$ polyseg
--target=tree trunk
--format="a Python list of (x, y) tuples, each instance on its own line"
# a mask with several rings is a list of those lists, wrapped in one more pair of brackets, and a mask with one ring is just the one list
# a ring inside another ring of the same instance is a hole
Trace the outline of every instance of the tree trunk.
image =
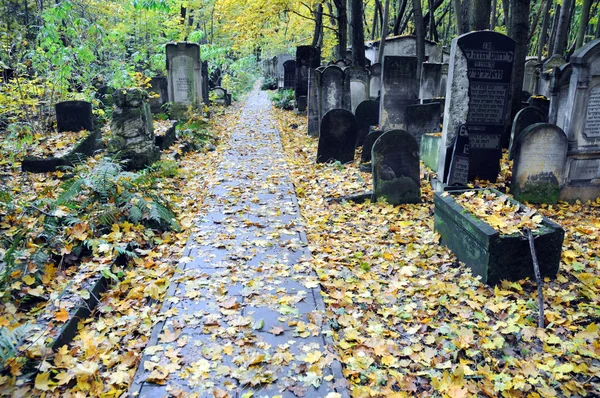
[(462, 28), (464, 32), (469, 32), (470, 30), (469, 17), (469, 11), (471, 4), (472, 0), (462, 0), (461, 4), (462, 24), (463, 24)]
[(538, 53), (537, 57), (539, 62), (541, 62), (545, 45), (546, 45), (548, 28), (550, 16), (550, 9), (552, 5), (552, 0), (546, 0), (544, 8), (544, 15), (542, 23), (541, 30), (539, 36), (539, 44)]
[(347, 25), (348, 25), (346, 4), (346, 0), (334, 0), (334, 4), (336, 7), (337, 12), (338, 32), (338, 59), (346, 59), (347, 41)]
[(461, 34), (466, 33), (463, 30), (463, 25), (461, 7), (461, 1), (459, 0), (452, 0), (453, 4), (454, 12), (455, 14), (457, 31), (458, 35), (463, 35)]
[(489, 29), (489, 25), (491, 10), (491, 0), (471, 0), (469, 10), (469, 27), (471, 31), (477, 31), (482, 30)]
[(371, 36), (371, 40), (374, 40), (375, 38), (375, 33), (377, 32), (378, 24), (378, 19), (379, 7), (380, 5), (378, 0), (375, 1), (375, 6), (373, 20)]
[(378, 58), (378, 63), (382, 63), (383, 59), (386, 39), (388, 32), (389, 5), (389, 0), (385, 0), (385, 4), (383, 13), (382, 30), (381, 37), (379, 45)]
[(502, 0), (503, 11), (504, 17), (504, 26), (506, 27), (507, 33), (510, 37), (510, 29), (511, 25), (510, 20), (510, 4), (509, 0)]
[(352, 31), (353, 35), (352, 41), (353, 43), (352, 50), (352, 65), (364, 67), (366, 66), (366, 62), (364, 44), (364, 29), (362, 21), (363, 9), (363, 0), (351, 0), (351, 17), (352, 15), (351, 24), (354, 26)]
[[(348, 24), (347, 29), (348, 47), (352, 49), (352, 51), (354, 50), (353, 45), (353, 15), (352, 4), (353, 0), (347, 0), (346, 8), (347, 10), (347, 20), (351, 22), (349, 23)], [(362, 24), (362, 21), (359, 22)]]
[(558, 54), (563, 56), (566, 48), (567, 42), (568, 37), (567, 36), (570, 23), (571, 7), (574, 0), (563, 0), (556, 31), (556, 38), (554, 44), (553, 54)]
[(548, 48), (548, 57), (550, 57), (553, 53), (554, 46), (556, 35), (558, 22), (560, 14), (562, 8), (560, 4), (556, 4), (552, 26)]
[(423, 19), (422, 11), (421, 0), (413, 0), (414, 20), (415, 27), (416, 33), (416, 46), (417, 66), (417, 70), (415, 78), (420, 82), (420, 77), (421, 73), (422, 65), (425, 60), (425, 34), (426, 36), (425, 25)]
[(313, 36), (312, 47), (318, 47), (320, 39), (323, 34), (323, 24), (322, 20), (323, 14), (323, 7), (321, 3), (318, 3), (314, 11), (315, 27)]
[(428, 1), (429, 7), (429, 27), (430, 25), (429, 34), (429, 39), (433, 41), (437, 41), (437, 32), (435, 22), (434, 14), (435, 10), (434, 5), (434, 0), (430, 0)]
[(516, 43), (515, 50), (511, 83), (511, 106), (510, 110), (511, 120), (521, 108), (521, 94), (524, 76), (525, 66), (525, 61), (528, 50), (528, 43), (527, 36), (529, 32), (529, 12), (530, 0), (511, 0), (511, 11), (512, 15), (511, 20), (512, 24), (511, 28), (512, 36)]
[(394, 24), (393, 33), (394, 35), (398, 35), (401, 24), (401, 21), (404, 15), (406, 9), (407, 1), (408, 0), (403, 0), (400, 4), (400, 6), (397, 17)]
[(496, 16), (497, 0), (493, 0), (492, 2), (491, 11), (490, 30), (493, 31), (495, 30), (496, 24)]
[[(549, 0), (542, 0), (542, 4), (540, 4), (538, 11), (534, 20), (531, 26), (530, 31), (528, 38), (528, 42), (530, 43), (534, 36), (539, 22), (540, 17), (545, 7), (545, 3), (549, 2), (547, 1)], [(538, 38), (539, 40), (539, 35)]]

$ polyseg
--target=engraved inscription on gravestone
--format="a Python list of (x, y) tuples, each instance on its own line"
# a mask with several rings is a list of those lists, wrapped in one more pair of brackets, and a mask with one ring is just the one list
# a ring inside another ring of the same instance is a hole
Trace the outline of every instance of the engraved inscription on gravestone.
[(172, 63), (172, 67), (175, 86), (174, 89), (174, 102), (191, 103), (193, 98), (193, 83), (189, 76), (193, 71), (194, 68), (193, 61), (188, 55), (180, 55), (173, 58)]
[(600, 85), (591, 90), (587, 109), (587, 113), (584, 131), (584, 135), (588, 138), (600, 138)]
[(583, 181), (588, 182), (592, 180), (597, 180), (600, 184), (600, 159), (574, 159), (571, 163), (569, 174), (569, 180), (574, 181)]
[(462, 124), (458, 128), (458, 132), (455, 143), (451, 162), (449, 170), (449, 174), (448, 185), (466, 185), (468, 181), (470, 140), (466, 125)]

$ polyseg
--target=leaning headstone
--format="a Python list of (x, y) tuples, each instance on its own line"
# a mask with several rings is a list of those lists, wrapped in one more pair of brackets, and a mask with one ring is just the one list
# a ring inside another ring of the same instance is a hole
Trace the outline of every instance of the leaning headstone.
[(370, 66), (370, 84), (369, 82), (370, 97), (371, 99), (375, 99), (379, 97), (381, 88), (381, 78), (382, 68), (380, 63), (376, 63)]
[(444, 121), (438, 173), (441, 183), (447, 183), (448, 174), (446, 155), (454, 142), (459, 125), (465, 124), (469, 134), (470, 152), (469, 181), (473, 181), (476, 177), (495, 182), (499, 171), (502, 146), (502, 135), (504, 131), (510, 89), (515, 43), (512, 39), (499, 33), (488, 31), (466, 33), (453, 40), (452, 44), (447, 91), (445, 100)]
[(360, 167), (359, 167), (361, 171), (370, 172), (371, 170), (371, 164), (372, 148), (375, 142), (384, 132), (381, 130), (371, 130), (363, 142), (362, 152), (361, 157), (360, 163)]
[(150, 107), (147, 101), (147, 93), (138, 89), (130, 89), (126, 90), (116, 90), (114, 94), (114, 100), (116, 107), (113, 112), (111, 126), (114, 137), (110, 144), (111, 151), (119, 154), (123, 159), (127, 160), (126, 167), (130, 169), (138, 170), (150, 165), (160, 158), (160, 150), (155, 144), (155, 137), (153, 129)]
[(569, 143), (569, 147), (564, 185), (561, 190), (560, 199), (567, 201), (581, 200), (583, 202), (590, 200), (595, 200), (600, 197), (600, 39), (596, 39), (579, 48), (571, 57), (570, 62), (572, 66), (568, 96), (565, 108), (566, 116), (563, 123), (557, 125), (566, 133)]
[(420, 83), (419, 98), (422, 104), (424, 99), (430, 99), (442, 97), (446, 94), (442, 89), (442, 82), (443, 64), (435, 63), (423, 63), (421, 72)]
[(344, 164), (354, 160), (355, 146), (357, 131), (357, 124), (354, 116), (350, 111), (343, 109), (334, 109), (325, 114), (321, 122), (317, 156), (317, 163), (324, 163), (332, 161), (338, 161)]
[(299, 96), (308, 96), (308, 77), (309, 69), (311, 68), (315, 69), (319, 67), (320, 63), (320, 49), (312, 46), (298, 46), (296, 49), (296, 78), (295, 97), (297, 101)]
[(86, 101), (64, 101), (56, 104), (55, 107), (58, 133), (59, 132), (69, 131), (76, 132), (83, 130), (92, 131), (94, 127), (93, 125), (92, 104)]
[(410, 105), (406, 107), (406, 116), (405, 114), (407, 131), (416, 139), (417, 143), (421, 143), (421, 138), (424, 134), (441, 132), (441, 105), (437, 102), (431, 102), (433, 103)]
[(349, 83), (345, 78), (344, 70), (335, 65), (329, 65), (323, 72), (321, 76), (321, 110), (323, 115), (334, 109), (350, 109), (349, 98)]
[(356, 66), (345, 67), (344, 71), (346, 79), (349, 80), (351, 110), (354, 114), (359, 104), (365, 100), (369, 99), (369, 73), (367, 68)]
[(318, 70), (310, 68), (309, 72), (308, 93), (307, 98), (307, 108), (308, 124), (307, 122), (308, 135), (315, 137), (319, 135), (320, 119), (320, 90), (321, 72)]
[(383, 74), (381, 90), (380, 109), (380, 118), (379, 125), (384, 131), (396, 129), (405, 129), (406, 125), (405, 114), (406, 106), (414, 104), (418, 96), (418, 82), (416, 78), (417, 64), (417, 57), (384, 56)]
[(151, 86), (150, 90), (152, 94), (150, 98), (150, 107), (153, 114), (155, 114), (163, 112), (162, 107), (168, 100), (168, 85), (167, 78), (163, 76), (156, 76), (151, 78), (150, 84)]
[(567, 158), (568, 142), (566, 134), (558, 127), (551, 124), (539, 123), (528, 126), (517, 138), (515, 144), (515, 157), (511, 187), (511, 192), (517, 201), (526, 201), (532, 203), (556, 203), (559, 199), (560, 187), (564, 177), (564, 170)]
[(355, 116), (357, 121), (358, 126), (357, 143), (357, 147), (362, 146), (364, 141), (366, 137), (369, 133), (371, 126), (377, 126), (379, 118), (379, 105), (378, 101), (367, 99), (369, 100), (362, 101), (357, 107), (355, 112)]
[(459, 130), (454, 143), (452, 154), (449, 167), (449, 175), (447, 185), (452, 186), (458, 185), (460, 186), (464, 186), (468, 183), (469, 165), (469, 135), (466, 126), (463, 124), (458, 127)]
[(294, 89), (296, 84), (296, 61), (292, 60), (287, 60), (283, 65), (284, 72), (283, 85), (283, 89)]
[(418, 203), (420, 199), (420, 168), (418, 144), (412, 135), (402, 130), (392, 130), (384, 133), (374, 144), (372, 149), (373, 199), (385, 198), (388, 203), (395, 205), (405, 203)]
[(200, 50), (199, 45), (194, 43), (181, 42), (179, 43), (170, 43), (166, 45), (166, 49), (168, 80), (168, 93), (169, 101), (172, 102), (172, 112), (175, 117), (180, 117), (189, 106), (199, 109), (202, 97), (202, 65), (200, 57)]
[(517, 113), (515, 117), (512, 125), (510, 142), (509, 149), (509, 159), (513, 159), (514, 155), (514, 151), (515, 143), (522, 132), (529, 126), (533, 124), (540, 123), (546, 123), (548, 120), (547, 116), (538, 108), (529, 106), (521, 110)]

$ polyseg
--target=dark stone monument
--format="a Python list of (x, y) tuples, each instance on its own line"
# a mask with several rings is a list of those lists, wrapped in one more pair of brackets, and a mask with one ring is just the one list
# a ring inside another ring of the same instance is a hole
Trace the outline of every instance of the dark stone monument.
[(364, 140), (363, 145), (360, 163), (361, 163), (360, 167), (359, 167), (361, 171), (370, 172), (371, 170), (371, 163), (372, 149), (375, 142), (384, 132), (381, 130), (371, 130), (368, 134)]
[(295, 97), (297, 101), (299, 96), (308, 96), (308, 77), (309, 69), (311, 68), (315, 69), (319, 67), (320, 63), (320, 49), (312, 46), (298, 46), (296, 49), (296, 78)]
[(371, 126), (377, 126), (379, 118), (379, 105), (378, 101), (369, 99), (361, 102), (356, 108), (355, 115), (358, 127), (357, 142), (357, 147), (362, 146), (365, 139), (369, 133)]
[(153, 114), (161, 113), (162, 111), (161, 107), (168, 101), (168, 85), (167, 78), (163, 76), (156, 76), (151, 78), (150, 85), (151, 83), (150, 93), (151, 91), (151, 96), (149, 100), (150, 104), (150, 108)]
[(509, 159), (513, 159), (514, 155), (514, 145), (520, 134), (529, 126), (533, 124), (540, 123), (546, 123), (548, 120), (547, 116), (538, 108), (530, 106), (521, 110), (517, 113), (515, 117), (512, 125), (509, 149)]
[(479, 178), (495, 182), (499, 171), (502, 146), (502, 135), (505, 130), (505, 122), (509, 96), (515, 45), (514, 40), (499, 33), (488, 31), (478, 31), (465, 34), (453, 40), (452, 45), (447, 92), (448, 96), (445, 100), (444, 123), (438, 172), (441, 181), (446, 181), (448, 176), (446, 157), (447, 149), (452, 145), (460, 124), (465, 124), (469, 133), (470, 151), (469, 181)]
[(338, 161), (342, 163), (352, 162), (354, 158), (357, 129), (357, 124), (354, 116), (350, 111), (343, 109), (334, 109), (325, 114), (321, 122), (319, 139), (317, 157), (317, 163), (324, 163), (332, 161)]
[(386, 132), (375, 141), (372, 149), (373, 199), (385, 198), (388, 203), (395, 205), (405, 203), (418, 203), (420, 199), (420, 165), (418, 144), (412, 135), (402, 130), (392, 130)]
[(288, 60), (283, 63), (284, 74), (283, 85), (283, 89), (294, 89), (296, 86), (296, 61), (292, 60)]
[(407, 130), (420, 144), (422, 135), (429, 133), (441, 132), (441, 113), (442, 111), (440, 102), (431, 102), (433, 103), (411, 105), (407, 106), (405, 116)]
[(320, 121), (320, 90), (321, 72), (311, 68), (309, 70), (308, 92), (307, 99), (307, 108), (308, 124), (307, 122), (308, 135), (315, 137), (319, 135)]
[(383, 66), (383, 74), (381, 90), (380, 109), (380, 117), (379, 126), (385, 131), (395, 129), (406, 129), (406, 125), (405, 114), (406, 106), (414, 104), (418, 97), (418, 82), (416, 78), (417, 65), (417, 61), (416, 57), (385, 56)]
[(558, 127), (552, 124), (538, 123), (527, 127), (517, 136), (514, 147), (515, 155), (511, 188), (511, 192), (517, 201), (526, 201), (532, 203), (556, 203), (559, 199), (560, 189), (564, 176), (564, 171), (567, 159), (568, 143), (566, 134)]
[(202, 102), (207, 105), (210, 105), (209, 93), (210, 91), (209, 82), (208, 61), (203, 61), (202, 64), (201, 74), (202, 78), (202, 85), (201, 89), (202, 93)]
[(376, 63), (370, 66), (370, 84), (369, 82), (370, 97), (371, 99), (375, 99), (380, 96), (381, 84), (381, 79), (382, 67), (380, 63)]
[(546, 117), (548, 116), (550, 107), (550, 100), (544, 97), (537, 97), (533, 96), (529, 98), (528, 103), (529, 106), (532, 106), (542, 110), (542, 111)]
[(68, 131), (77, 132), (83, 130), (92, 131), (94, 127), (92, 109), (92, 104), (86, 101), (64, 101), (56, 104), (55, 107), (58, 133)]
[(7, 83), (15, 77), (15, 74), (13, 69), (7, 68), (9, 69), (2, 69), (2, 81), (5, 83)]
[(469, 163), (469, 135), (466, 126), (463, 124), (458, 127), (459, 131), (456, 137), (453, 148), (449, 168), (449, 174), (447, 184), (449, 186), (459, 185), (460, 186), (464, 186), (468, 183)]

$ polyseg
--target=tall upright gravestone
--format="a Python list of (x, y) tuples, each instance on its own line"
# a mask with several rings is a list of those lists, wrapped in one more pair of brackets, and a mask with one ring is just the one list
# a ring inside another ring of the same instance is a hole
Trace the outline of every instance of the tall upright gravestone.
[(321, 110), (320, 109), (320, 89), (321, 71), (310, 68), (309, 71), (308, 87), (307, 106), (307, 111), (308, 121), (307, 123), (308, 135), (315, 137), (319, 135), (320, 119)]
[(568, 137), (569, 145), (564, 185), (561, 190), (560, 199), (567, 201), (582, 200), (580, 201), (594, 200), (600, 196), (600, 39), (596, 39), (577, 50), (570, 59), (572, 70), (565, 109), (566, 113), (564, 120), (559, 126), (564, 130)]
[(423, 63), (420, 80), (420, 85), (419, 98), (421, 101), (436, 98), (443, 97), (445, 93), (445, 79), (443, 79), (444, 69), (447, 74), (447, 69), (446, 65), (437, 63)]
[(278, 83), (278, 88), (285, 88), (285, 63), (288, 61), (293, 60), (292, 56), (286, 53), (282, 53), (275, 56), (276, 62), (276, 76)]
[(376, 63), (370, 66), (370, 80), (369, 87), (370, 95), (371, 99), (375, 99), (379, 97), (380, 93), (381, 85), (381, 80), (382, 66), (380, 63)]
[[(296, 49), (296, 79), (295, 96), (297, 103), (301, 102), (303, 101), (299, 101), (299, 97), (306, 97), (308, 94), (308, 79), (309, 69), (311, 68), (315, 69), (319, 67), (320, 63), (320, 49), (313, 46), (298, 46)], [(300, 111), (304, 111), (304, 109), (299, 109)]]
[(383, 75), (381, 88), (380, 111), (380, 119), (379, 126), (385, 131), (395, 129), (406, 129), (405, 111), (406, 106), (414, 104), (418, 97), (418, 81), (416, 77), (417, 65), (417, 57), (384, 56)]
[(189, 106), (200, 109), (202, 98), (202, 65), (200, 57), (200, 48), (198, 44), (185, 42), (178, 43), (170, 43), (166, 45), (166, 52), (168, 79), (168, 93), (169, 101), (173, 103), (172, 111), (176, 117), (180, 116)]
[(287, 60), (283, 65), (284, 70), (283, 85), (283, 89), (295, 89), (296, 69), (296, 62), (293, 60)]
[(355, 117), (350, 111), (343, 109), (334, 109), (325, 114), (321, 122), (317, 156), (317, 163), (324, 163), (334, 161), (338, 161), (342, 163), (352, 162), (354, 160), (356, 136), (357, 136), (357, 127)]
[(370, 94), (369, 85), (369, 72), (366, 68), (358, 66), (351, 66), (344, 69), (346, 79), (349, 81), (351, 110), (354, 114), (359, 104), (365, 100), (369, 99)]
[(499, 33), (488, 31), (478, 31), (464, 34), (453, 40), (446, 93), (443, 128), (438, 173), (442, 182), (446, 184), (448, 175), (448, 165), (446, 158), (449, 154), (460, 124), (464, 124), (469, 134), (470, 150), (469, 180), (473, 180), (477, 177), (495, 182), (500, 168), (501, 147), (509, 98), (515, 43), (512, 39)]
[(349, 80), (347, 80), (344, 72), (341, 68), (335, 65), (330, 65), (325, 68), (321, 75), (320, 84), (321, 82), (321, 110), (323, 116), (332, 109), (345, 109), (350, 110), (350, 93)]

